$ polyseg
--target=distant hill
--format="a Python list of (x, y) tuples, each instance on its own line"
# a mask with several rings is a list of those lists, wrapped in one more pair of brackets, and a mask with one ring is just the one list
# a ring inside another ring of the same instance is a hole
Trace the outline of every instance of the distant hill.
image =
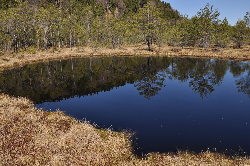
[[(164, 13), (163, 15), (167, 18), (178, 18), (180, 17), (179, 12), (173, 9), (172, 8), (170, 4), (159, 0), (96, 0), (96, 3), (100, 5), (104, 8), (106, 12), (111, 12), (118, 11), (120, 15), (128, 14), (129, 13), (133, 12), (137, 12), (139, 8), (143, 7), (146, 4), (150, 1), (153, 1), (160, 10)], [(84, 0), (79, 0), (79, 1), (83, 2), (87, 2)]]
[(75, 2), (79, 2), (85, 5), (90, 6), (91, 6), (95, 13), (100, 14), (102, 14), (106, 12), (116, 14), (120, 16), (121, 17), (130, 13), (135, 13), (139, 10), (138, 9), (142, 7), (150, 1), (153, 1), (163, 14), (163, 17), (171, 19), (176, 19), (180, 18), (180, 15), (178, 11), (173, 9), (169, 3), (164, 2), (160, 0), (0, 0), (0, 9), (7, 9), (12, 7), (16, 7), (21, 2), (27, 2), (31, 5), (36, 6), (44, 6), (52, 4), (64, 9), (69, 9), (71, 5)]

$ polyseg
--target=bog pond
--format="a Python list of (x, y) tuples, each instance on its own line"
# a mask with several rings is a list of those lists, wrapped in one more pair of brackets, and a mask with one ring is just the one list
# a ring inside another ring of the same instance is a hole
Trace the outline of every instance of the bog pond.
[(86, 58), (55, 61), (34, 64), (0, 72), (0, 91), (9, 95), (26, 97), (32, 100), (37, 107), (52, 111), (59, 109), (63, 111), (68, 115), (81, 120), (87, 120), (101, 128), (110, 128), (116, 131), (128, 130), (134, 133), (133, 142), (135, 153), (139, 154), (151, 152), (175, 152), (179, 150), (186, 150), (196, 152), (209, 150), (225, 153), (250, 154), (250, 62), (241, 62), (225, 60), (180, 58), (152, 57), (107, 57), (105, 58)]

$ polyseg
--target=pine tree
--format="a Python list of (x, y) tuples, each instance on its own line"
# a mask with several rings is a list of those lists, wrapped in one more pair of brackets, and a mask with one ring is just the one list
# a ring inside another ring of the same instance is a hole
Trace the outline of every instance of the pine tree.
[(230, 27), (227, 19), (226, 18), (223, 20), (218, 22), (215, 27), (214, 36), (214, 40), (213, 38), (215, 46), (216, 46), (224, 48), (230, 43), (230, 41), (231, 27)]
[(148, 48), (148, 51), (152, 51), (153, 50), (152, 45), (155, 41), (156, 42), (160, 40), (160, 33), (159, 35), (162, 25), (163, 27), (163, 21), (161, 18), (161, 14), (158, 9), (153, 2), (150, 2), (142, 8), (134, 15), (133, 22), (134, 25), (137, 30), (138, 34), (136, 37), (139, 38), (139, 41), (143, 41), (147, 44)]
[(204, 8), (199, 11), (195, 17), (196, 17), (198, 22), (197, 23), (196, 25), (198, 26), (198, 34), (197, 34), (199, 38), (196, 44), (199, 46), (204, 47), (209, 47), (214, 34), (215, 34), (214, 29), (215, 31), (215, 24), (219, 22), (218, 18), (220, 14), (218, 11), (219, 10), (214, 10), (213, 6), (212, 6), (209, 4), (207, 4)]
[(245, 43), (247, 39), (247, 37), (249, 33), (249, 28), (247, 26), (246, 22), (243, 20), (239, 20), (236, 24), (233, 29), (233, 35), (232, 37), (235, 44), (236, 49), (237, 48), (241, 48)]

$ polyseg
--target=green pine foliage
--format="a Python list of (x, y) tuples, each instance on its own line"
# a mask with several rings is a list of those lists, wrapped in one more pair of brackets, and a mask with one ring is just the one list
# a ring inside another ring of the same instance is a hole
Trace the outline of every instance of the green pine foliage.
[(247, 40), (249, 36), (249, 27), (247, 27), (247, 23), (243, 20), (239, 20), (236, 24), (234, 28), (233, 26), (233, 31), (232, 35), (234, 43), (236, 48), (240, 48), (244, 45)]
[(167, 44), (173, 46), (221, 47), (227, 47), (234, 42), (235, 47), (240, 48), (245, 44), (250, 44), (250, 16), (249, 11), (246, 15), (243, 20), (239, 20), (235, 26), (231, 26), (226, 19), (219, 20), (220, 13), (208, 4), (193, 17), (189, 19), (180, 15), (178, 11), (174, 10), (169, 3), (163, 2), (159, 0), (0, 0), (0, 51), (13, 51), (17, 52), (21, 50), (42, 49), (68, 47), (88, 46), (93, 47), (101, 47), (116, 48), (123, 45), (140, 44), (144, 43), (147, 47), (149, 51), (153, 51), (153, 45), (158, 45)]

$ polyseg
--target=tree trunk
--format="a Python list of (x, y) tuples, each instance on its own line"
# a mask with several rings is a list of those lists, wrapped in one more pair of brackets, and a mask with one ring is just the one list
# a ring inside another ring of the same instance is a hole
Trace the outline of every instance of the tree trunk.
[(58, 30), (58, 47), (61, 48), (60, 35), (60, 30)]
[(151, 36), (147, 36), (146, 39), (146, 43), (148, 47), (148, 51), (153, 51), (152, 46), (152, 37)]
[(44, 47), (47, 51), (48, 44), (47, 33), (48, 32), (47, 28), (48, 27), (44, 28)]
[(70, 40), (69, 38), (70, 42), (70, 48), (72, 48), (72, 32), (70, 30), (70, 38), (69, 36)]

